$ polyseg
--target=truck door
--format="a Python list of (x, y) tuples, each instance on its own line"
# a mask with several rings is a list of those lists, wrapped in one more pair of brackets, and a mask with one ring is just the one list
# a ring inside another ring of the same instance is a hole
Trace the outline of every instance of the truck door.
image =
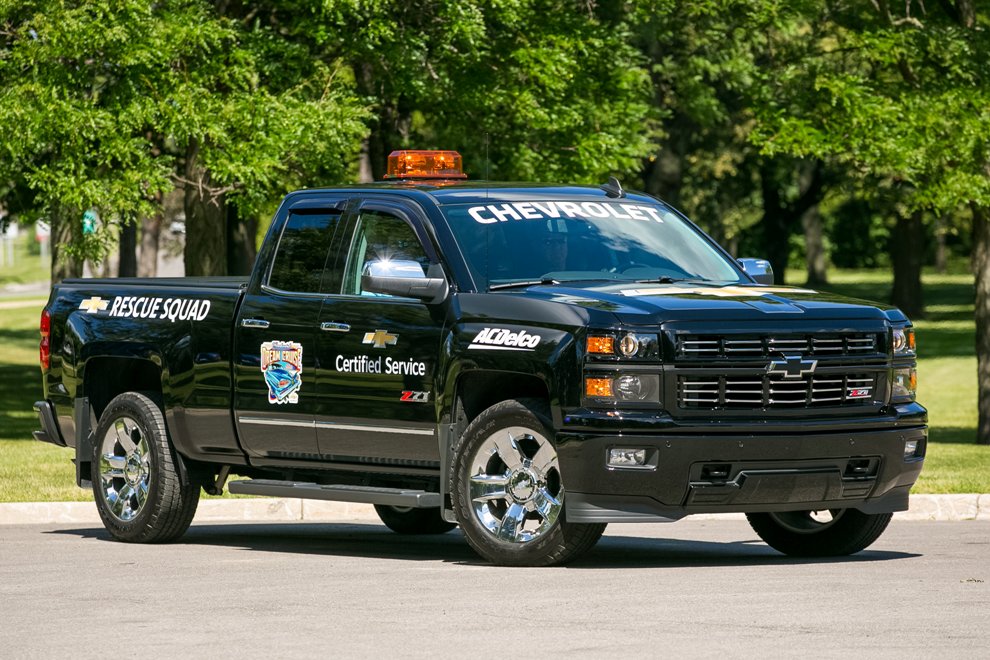
[(278, 459), (319, 459), (314, 424), (318, 406), (317, 385), (319, 318), (327, 286), (334, 286), (326, 277), (328, 256), (335, 253), (338, 228), (346, 200), (339, 197), (301, 200), (290, 207), (268, 269), (246, 294), (238, 314), (234, 331), (235, 421), (242, 446), (250, 455)]
[(444, 316), (439, 306), (428, 306), (421, 301), (361, 291), (361, 274), (373, 271), (379, 275), (390, 268), (403, 276), (423, 276), (439, 259), (424, 230), (420, 209), (389, 202), (366, 200), (358, 208), (342, 243), (338, 268), (341, 272), (340, 295), (326, 297), (320, 316), (319, 359), (324, 368), (319, 386), (323, 407), (318, 411), (316, 425), (319, 448), (325, 459), (337, 462), (377, 462), (394, 465), (435, 467), (439, 460), (433, 386)]

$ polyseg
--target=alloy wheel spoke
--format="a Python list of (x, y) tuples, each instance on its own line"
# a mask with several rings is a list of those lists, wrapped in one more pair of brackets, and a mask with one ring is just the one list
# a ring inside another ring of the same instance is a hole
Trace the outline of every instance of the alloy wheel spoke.
[(110, 454), (102, 454), (100, 464), (100, 472), (102, 477), (106, 479), (121, 478), (125, 476), (124, 472), (126, 464), (126, 458)]
[(135, 450), (136, 445), (131, 436), (131, 430), (127, 428), (126, 422), (122, 419), (118, 419), (115, 423), (114, 428), (118, 442), (126, 455), (130, 455)]
[(141, 509), (147, 498), (149, 487), (146, 479), (142, 479), (134, 490), (137, 501), (137, 509)]
[(149, 449), (146, 438), (142, 435), (140, 435), (140, 439), (136, 446), (136, 451), (141, 460), (146, 463), (149, 455)]
[(532, 465), (534, 469), (541, 477), (545, 476), (551, 468), (556, 467), (557, 457), (554, 447), (550, 442), (546, 442), (540, 446), (532, 460)]
[(508, 497), (506, 490), (509, 478), (505, 475), (495, 475), (479, 474), (470, 478), (470, 491), (471, 499), (476, 502), (498, 500)]
[(526, 457), (518, 445), (515, 439), (510, 433), (497, 434), (494, 441), (498, 455), (510, 470), (515, 470), (522, 466), (522, 462)]
[(123, 512), (126, 501), (129, 496), (130, 490), (130, 486), (126, 486), (119, 491), (112, 494), (114, 498), (110, 503), (111, 511), (119, 518), (123, 517)]
[(502, 519), (496, 535), (501, 540), (513, 542), (517, 541), (521, 535), (526, 513), (525, 508), (521, 505), (517, 503), (513, 503), (508, 509), (506, 513)]
[(555, 518), (555, 514), (562, 505), (560, 495), (555, 496), (549, 492), (546, 488), (541, 488), (534, 499), (536, 506), (536, 510), (544, 520)]

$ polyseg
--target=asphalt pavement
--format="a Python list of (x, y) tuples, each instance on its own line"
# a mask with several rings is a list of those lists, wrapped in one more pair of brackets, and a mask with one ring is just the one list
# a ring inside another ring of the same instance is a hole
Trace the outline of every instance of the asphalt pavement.
[(686, 520), (673, 524), (611, 525), (599, 545), (585, 558), (569, 567), (542, 569), (497, 568), (480, 562), (457, 531), (438, 537), (401, 537), (374, 523), (196, 523), (178, 544), (149, 546), (112, 543), (102, 527), (86, 524), (0, 526), (0, 657), (294, 657), (603, 657), (773, 657), (986, 658), (990, 652), (990, 521), (938, 522), (895, 521), (871, 548), (853, 557), (827, 560), (790, 560), (764, 545), (742, 520)]

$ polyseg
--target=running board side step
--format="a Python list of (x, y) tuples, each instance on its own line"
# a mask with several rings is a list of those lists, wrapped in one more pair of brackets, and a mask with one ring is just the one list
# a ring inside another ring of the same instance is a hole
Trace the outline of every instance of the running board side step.
[(229, 492), (239, 494), (363, 503), (414, 508), (434, 508), (441, 506), (441, 497), (439, 493), (417, 490), (345, 485), (324, 485), (304, 482), (253, 479), (236, 481), (228, 483)]

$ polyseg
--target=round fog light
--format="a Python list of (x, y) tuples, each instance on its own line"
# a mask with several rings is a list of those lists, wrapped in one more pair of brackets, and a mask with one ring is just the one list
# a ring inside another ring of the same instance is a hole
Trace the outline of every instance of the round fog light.
[(633, 357), (637, 352), (639, 348), (639, 340), (637, 336), (631, 333), (625, 335), (620, 342), (620, 352), (626, 357)]

